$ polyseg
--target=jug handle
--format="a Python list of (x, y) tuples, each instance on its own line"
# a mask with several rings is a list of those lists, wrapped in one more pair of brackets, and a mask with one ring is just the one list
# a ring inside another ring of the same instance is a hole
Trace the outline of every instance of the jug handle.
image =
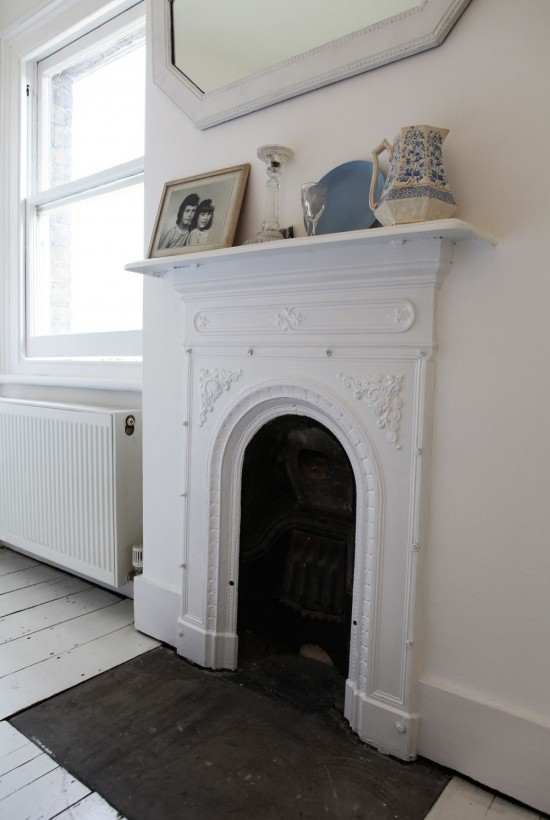
[(369, 193), (369, 205), (373, 213), (378, 204), (375, 198), (376, 186), (379, 173), (379, 156), (383, 151), (388, 150), (390, 158), (391, 159), (393, 155), (393, 146), (386, 138), (372, 151), (373, 173), (371, 177), (371, 181)]

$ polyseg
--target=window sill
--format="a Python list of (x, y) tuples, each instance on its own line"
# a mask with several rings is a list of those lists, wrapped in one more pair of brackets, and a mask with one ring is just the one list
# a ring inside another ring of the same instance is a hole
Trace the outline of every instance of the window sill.
[(31, 375), (11, 374), (4, 374), (0, 376), (0, 384), (27, 385), (32, 385), (54, 387), (100, 390), (142, 392), (142, 384), (141, 380), (122, 379), (103, 379), (93, 378)]

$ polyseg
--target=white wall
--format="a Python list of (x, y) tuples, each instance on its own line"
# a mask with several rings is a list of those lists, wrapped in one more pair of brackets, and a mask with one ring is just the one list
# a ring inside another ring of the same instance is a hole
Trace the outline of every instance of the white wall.
[(0, 33), (13, 23), (37, 11), (49, 1), (47, 0), (0, 0)]
[[(482, 758), (499, 753), (487, 737), (467, 739), (455, 757), (448, 752), (446, 720), (430, 701), (430, 690), (454, 692), (459, 702), (490, 704), (506, 719), (522, 715), (530, 727), (550, 727), (550, 639), (548, 504), (550, 477), (548, 406), (550, 402), (548, 307), (550, 300), (547, 241), (550, 235), (547, 146), (549, 132), (550, 4), (545, 0), (474, 0), (446, 42), (440, 48), (200, 133), (151, 81), (148, 90), (146, 193), (146, 223), (151, 228), (163, 181), (247, 161), (254, 165), (240, 237), (249, 237), (259, 225), (263, 186), (262, 170), (254, 155), (258, 144), (276, 141), (294, 147), (297, 157), (286, 173), (282, 221), (300, 224), (299, 189), (302, 182), (316, 178), (342, 161), (368, 157), (371, 148), (406, 124), (426, 123), (450, 127), (445, 156), (461, 217), (499, 236), (498, 249), (460, 245), (452, 271), (440, 293), (438, 320), (440, 348), (437, 367), (433, 477), (429, 537), (425, 546), (422, 576), (424, 609), (423, 702), (430, 731), (421, 735), (420, 750), (528, 802), (550, 810), (545, 791), (550, 753), (532, 784), (511, 770), (522, 765), (519, 750), (507, 770), (491, 773), (482, 761), (469, 763), (468, 743), (487, 743)], [(146, 573), (151, 581), (176, 591), (179, 584), (178, 561), (182, 526), (181, 503), (148, 478), (164, 474), (167, 487), (181, 476), (183, 441), (178, 419), (155, 411), (147, 395), (167, 400), (180, 389), (171, 374), (182, 367), (181, 352), (168, 342), (178, 319), (176, 301), (165, 283), (148, 280), (145, 292), (145, 519)]]

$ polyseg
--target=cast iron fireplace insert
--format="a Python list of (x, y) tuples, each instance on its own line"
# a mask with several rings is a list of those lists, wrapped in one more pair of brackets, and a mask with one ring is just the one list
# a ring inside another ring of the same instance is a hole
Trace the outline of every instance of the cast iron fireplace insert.
[(260, 429), (246, 449), (243, 467), (242, 483), (238, 613), (239, 665), (267, 656), (300, 656), (324, 658), (345, 679), (348, 671), (353, 579), (356, 493), (352, 468), (343, 447), (329, 430), (306, 416), (284, 415), (273, 420)]

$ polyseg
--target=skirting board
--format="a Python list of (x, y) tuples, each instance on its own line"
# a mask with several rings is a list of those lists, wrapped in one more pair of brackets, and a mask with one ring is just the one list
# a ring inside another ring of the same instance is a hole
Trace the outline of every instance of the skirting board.
[(512, 797), (540, 811), (550, 813), (550, 721), (517, 715), (502, 707), (475, 698), (469, 693), (444, 688), (441, 683), (427, 680), (418, 683), (418, 711), (421, 716), (418, 739), (418, 754), (449, 767), (489, 787)]
[(181, 596), (174, 590), (157, 584), (143, 575), (138, 575), (134, 580), (134, 620), (136, 629), (143, 633), (174, 647), (177, 643), (177, 624), (181, 606)]

